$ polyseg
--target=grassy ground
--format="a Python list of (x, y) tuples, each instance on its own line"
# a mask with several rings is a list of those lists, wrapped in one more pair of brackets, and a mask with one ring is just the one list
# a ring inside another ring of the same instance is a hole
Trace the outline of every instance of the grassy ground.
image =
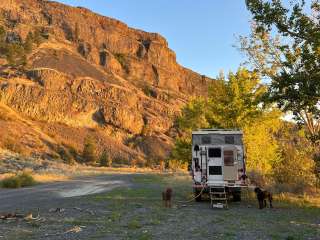
[[(192, 202), (184, 206), (178, 202), (184, 200), (192, 198), (190, 190), (191, 183), (189, 177), (184, 175), (177, 176), (145, 175), (138, 175), (132, 178), (134, 185), (129, 188), (119, 188), (105, 194), (89, 197), (90, 201), (104, 203), (111, 214), (95, 220), (94, 223), (101, 225), (100, 231), (90, 239), (100, 239), (106, 236), (116, 239), (318, 239), (320, 235), (320, 209), (312, 206), (301, 207), (293, 203), (284, 202), (275, 202), (275, 209), (257, 210), (256, 201), (247, 195), (242, 203), (231, 203), (229, 210), (210, 209), (209, 202), (196, 203)], [(175, 203), (173, 209), (165, 209), (160, 200), (161, 190), (166, 186), (172, 186), (175, 194)], [(88, 224), (87, 219), (83, 219), (78, 223)]]
[[(44, 239), (134, 239), (138, 240), (159, 239), (167, 240), (176, 239), (288, 239), (319, 239), (320, 233), (320, 207), (302, 201), (292, 202), (293, 200), (282, 197), (282, 201), (276, 200), (273, 209), (257, 210), (257, 201), (248, 194), (244, 194), (242, 203), (229, 203), (229, 210), (211, 209), (209, 201), (197, 203), (193, 201), (186, 204), (178, 202), (192, 198), (191, 183), (190, 177), (184, 174), (157, 174), (143, 173), (112, 176), (129, 182), (125, 187), (120, 187), (106, 193), (81, 197), (76, 199), (61, 200), (60, 206), (66, 208), (66, 212), (59, 214), (47, 213), (42, 215), (46, 221), (26, 225), (13, 223), (1, 226), (13, 229), (7, 232), (4, 239)], [(161, 191), (168, 186), (172, 187), (174, 192), (174, 206), (170, 209), (164, 208), (161, 199)], [(76, 233), (54, 235), (54, 233), (66, 231), (76, 226), (82, 227), (82, 232)], [(71, 208), (75, 206), (79, 206), (93, 210), (96, 214), (92, 215), (87, 212), (79, 212)], [(48, 232), (51, 237), (45, 237)]]

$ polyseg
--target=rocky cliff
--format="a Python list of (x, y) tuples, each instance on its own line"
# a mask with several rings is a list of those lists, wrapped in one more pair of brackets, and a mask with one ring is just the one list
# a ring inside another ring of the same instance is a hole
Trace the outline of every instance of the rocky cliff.
[(205, 95), (209, 79), (177, 64), (175, 53), (169, 48), (166, 40), (160, 35), (131, 28), (119, 21), (96, 14), (85, 8), (75, 8), (54, 2), (41, 0), (9, 0), (0, 2), (0, 25), (5, 30), (4, 41), (11, 46), (19, 45), (25, 46), (29, 35), (36, 36), (42, 40), (32, 42), (32, 48), (25, 56), (24, 66), (12, 66), (0, 51), (0, 123), (1, 143), (3, 147), (17, 148), (29, 154), (55, 157), (61, 148), (71, 149), (75, 152), (81, 152), (85, 138), (89, 136), (94, 138), (100, 151), (107, 149), (111, 157), (119, 161), (157, 161), (166, 157), (170, 151), (174, 137), (173, 122), (183, 105), (191, 96)]

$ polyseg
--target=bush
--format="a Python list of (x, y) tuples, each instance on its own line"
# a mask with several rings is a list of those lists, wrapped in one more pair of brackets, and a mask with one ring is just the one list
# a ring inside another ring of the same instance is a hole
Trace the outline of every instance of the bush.
[(10, 65), (15, 66), (25, 65), (27, 60), (26, 57), (24, 48), (20, 45), (15, 43), (11, 44), (7, 44), (6, 49), (6, 54), (7, 60)]
[(13, 177), (8, 177), (2, 180), (1, 183), (1, 187), (4, 188), (20, 188), (21, 186), (21, 182), (19, 178), (15, 176), (11, 176)]
[(298, 147), (291, 144), (286, 144), (288, 145), (283, 146), (283, 159), (277, 166), (274, 170), (274, 176), (276, 183), (276, 189), (280, 192), (303, 193), (315, 187), (316, 183), (315, 166), (315, 162), (312, 158), (313, 153), (312, 149), (308, 149), (306, 145), (304, 149)]
[(94, 140), (91, 138), (87, 138), (85, 139), (85, 143), (84, 145), (82, 157), (83, 157), (85, 163), (92, 164), (96, 162), (96, 153), (95, 155), (96, 150), (96, 146)]
[(20, 178), (21, 183), (21, 187), (23, 187), (32, 186), (36, 184), (36, 183), (32, 175), (31, 175), (28, 173), (24, 172), (16, 177), (18, 177), (19, 180)]
[(33, 34), (32, 32), (29, 32), (24, 43), (24, 48), (25, 52), (29, 54), (30, 53), (32, 52), (34, 39)]
[(63, 149), (65, 148), (60, 147), (58, 152), (61, 158), (62, 159), (63, 159), (66, 164), (68, 164), (72, 165), (76, 162), (75, 161), (73, 157), (68, 150)]
[(129, 68), (127, 60), (124, 54), (120, 53), (115, 53), (114, 55), (117, 60), (125, 71), (128, 73), (129, 73)]
[(26, 152), (25, 151), (20, 143), (15, 141), (14, 139), (9, 138), (5, 140), (4, 144), (3, 144), (6, 149), (11, 151), (17, 153), (24, 155), (26, 155)]
[(19, 188), (23, 187), (32, 186), (36, 184), (36, 182), (32, 176), (28, 173), (24, 172), (23, 173), (15, 175), (15, 176), (8, 177), (2, 180), (1, 183), (1, 187), (6, 188)]
[(108, 155), (106, 151), (103, 151), (100, 157), (99, 162), (100, 162), (100, 166), (105, 167), (111, 167), (112, 165), (112, 160)]

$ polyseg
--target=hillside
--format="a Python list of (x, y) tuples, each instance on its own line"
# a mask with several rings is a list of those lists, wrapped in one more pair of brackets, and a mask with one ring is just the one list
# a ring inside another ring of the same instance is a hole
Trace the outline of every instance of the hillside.
[[(192, 96), (205, 95), (209, 79), (177, 64), (175, 53), (169, 48), (166, 40), (157, 33), (149, 33), (131, 28), (119, 21), (96, 14), (84, 8), (75, 8), (58, 3), (40, 0), (13, 0), (0, 2), (0, 25), (4, 30), (3, 37), (4, 45), (15, 49), (24, 45), (25, 53), (22, 64), (11, 64), (8, 53), (0, 53), (0, 146), (28, 155), (56, 158), (61, 158), (61, 152), (69, 151), (78, 158), (83, 148), (84, 141), (89, 136), (97, 142), (98, 152), (106, 149), (115, 162), (126, 163), (134, 161), (144, 164), (148, 161), (158, 161), (167, 157), (176, 133), (173, 127), (174, 120), (183, 105)], [(28, 39), (32, 35), (34, 40), (27, 46)]]

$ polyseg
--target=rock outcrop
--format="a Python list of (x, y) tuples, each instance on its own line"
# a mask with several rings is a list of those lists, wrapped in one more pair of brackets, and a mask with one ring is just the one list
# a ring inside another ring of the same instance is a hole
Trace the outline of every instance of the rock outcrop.
[[(2, 64), (0, 78), (0, 103), (15, 111), (20, 117), (29, 121), (45, 135), (54, 136), (51, 142), (42, 140), (47, 147), (42, 149), (44, 154), (56, 152), (56, 146), (68, 144), (80, 151), (86, 134), (90, 134), (90, 128), (97, 139), (100, 150), (105, 149), (117, 152), (118, 158), (126, 158), (129, 162), (135, 159), (164, 158), (168, 154), (172, 141), (171, 129), (175, 118), (179, 113), (181, 108), (191, 96), (205, 95), (209, 79), (179, 65), (176, 61), (175, 53), (169, 48), (166, 40), (160, 35), (131, 28), (119, 21), (96, 14), (87, 9), (67, 6), (59, 3), (40, 0), (13, 0), (0, 2), (0, 25), (6, 29), (8, 42), (24, 42), (29, 32), (40, 32), (43, 40), (27, 57), (27, 65), (22, 71)], [(161, 151), (160, 155), (146, 146), (158, 144)], [(80, 137), (68, 136), (67, 132), (78, 132)], [(4, 120), (0, 120), (0, 124), (4, 124)], [(140, 141), (135, 143), (136, 138)]]

